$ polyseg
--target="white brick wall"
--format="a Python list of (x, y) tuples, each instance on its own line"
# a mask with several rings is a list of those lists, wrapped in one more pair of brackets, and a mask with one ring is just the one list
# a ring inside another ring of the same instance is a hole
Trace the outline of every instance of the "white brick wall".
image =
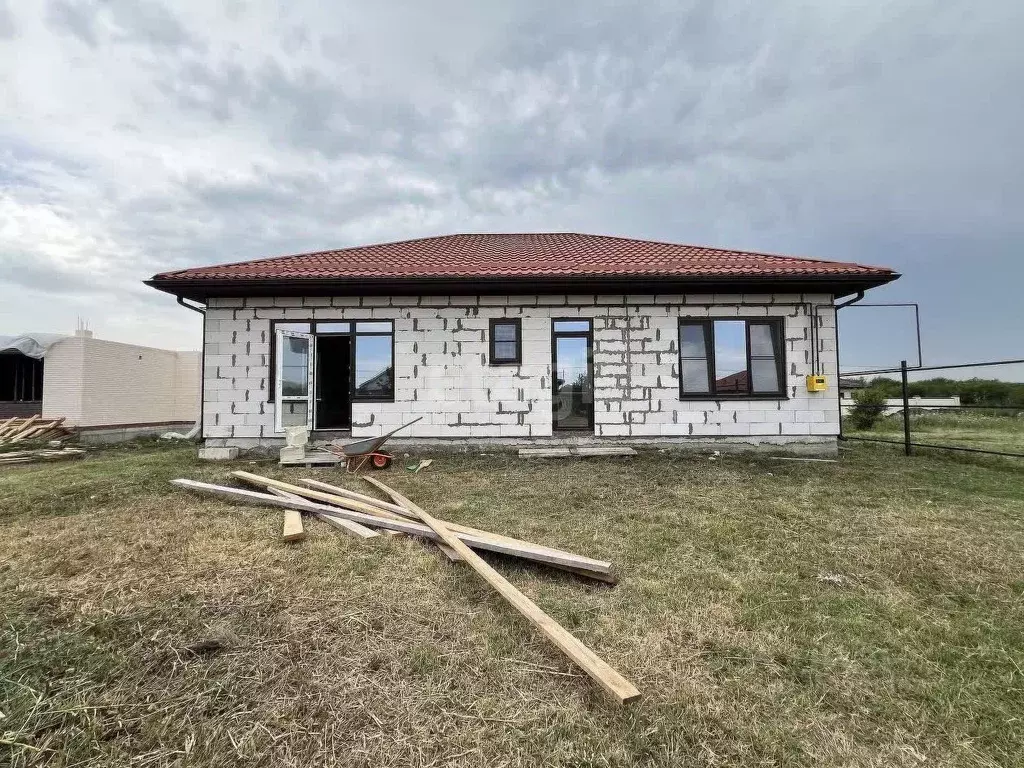
[(74, 336), (61, 340), (50, 348), (44, 361), (44, 389), (42, 414), (44, 418), (65, 417), (67, 424), (77, 426), (103, 426), (194, 421), (198, 415), (200, 354), (194, 351), (175, 351), (132, 345), (89, 337)]
[[(396, 397), (395, 403), (353, 403), (353, 437), (376, 435), (423, 415), (424, 419), (402, 434), (407, 437), (545, 438), (551, 436), (551, 318), (591, 318), (594, 325), (595, 437), (676, 438), (694, 437), (737, 438), (803, 436), (829, 437), (838, 434), (837, 367), (834, 312), (828, 295), (703, 295), (678, 296), (466, 296), (290, 298), (211, 299), (206, 316), (206, 379), (204, 383), (204, 437), (242, 445), (282, 437), (274, 431), (274, 407), (267, 399), (269, 379), (270, 319), (392, 319), (395, 325)], [(783, 317), (785, 322), (787, 400), (679, 400), (677, 330), (679, 317), (736, 317)], [(489, 320), (500, 316), (522, 319), (523, 365), (492, 367), (487, 364)], [(811, 305), (822, 305), (818, 341), (820, 364), (831, 385), (828, 391), (807, 393), (804, 377), (811, 372)]]

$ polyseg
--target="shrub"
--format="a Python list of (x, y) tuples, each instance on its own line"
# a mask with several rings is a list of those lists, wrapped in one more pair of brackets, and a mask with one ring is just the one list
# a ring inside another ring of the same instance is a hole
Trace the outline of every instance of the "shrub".
[(852, 427), (864, 430), (871, 429), (884, 412), (886, 397), (886, 392), (881, 388), (869, 387), (855, 392), (854, 397), (855, 404), (850, 411), (847, 417)]

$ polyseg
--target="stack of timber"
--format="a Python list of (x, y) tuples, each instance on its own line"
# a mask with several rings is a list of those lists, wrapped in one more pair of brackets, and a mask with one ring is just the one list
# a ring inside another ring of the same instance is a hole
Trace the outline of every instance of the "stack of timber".
[(72, 448), (64, 448), (60, 449), (46, 449), (4, 452), (0, 452), (0, 465), (19, 464), (40, 461), (50, 461), (79, 458), (85, 454), (85, 450)]
[(42, 420), (40, 416), (37, 414), (27, 418), (12, 418), (0, 422), (0, 445), (12, 444), (30, 440), (55, 439), (65, 437), (71, 434), (72, 430), (63, 426), (65, 418)]
[(616, 701), (623, 704), (639, 698), (639, 690), (543, 611), (478, 555), (476, 550), (494, 552), (535, 562), (607, 583), (616, 583), (611, 563), (546, 546), (435, 518), (402, 494), (370, 476), (362, 478), (390, 497), (389, 501), (314, 480), (299, 480), (300, 485), (237, 470), (232, 476), (265, 492), (182, 479), (170, 481), (177, 487), (228, 498), (247, 504), (276, 507), (286, 510), (281, 537), (287, 541), (301, 541), (306, 535), (302, 525), (302, 514), (315, 516), (354, 536), (365, 539), (379, 536), (381, 531), (420, 537), (435, 543), (450, 560), (465, 563), (539, 631), (581, 668)]

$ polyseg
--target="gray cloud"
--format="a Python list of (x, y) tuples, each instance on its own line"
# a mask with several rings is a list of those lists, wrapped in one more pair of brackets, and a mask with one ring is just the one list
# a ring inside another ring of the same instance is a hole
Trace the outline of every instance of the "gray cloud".
[[(0, 120), (0, 252), (5, 253), (0, 324), (33, 312), (32, 296), (61, 292), (80, 304), (123, 296), (125, 313), (110, 315), (111, 333), (141, 335), (149, 312), (163, 335), (189, 326), (168, 301), (139, 283), (156, 270), (449, 231), (573, 229), (882, 263), (902, 269), (908, 277), (877, 295), (924, 300), (936, 309), (929, 333), (972, 357), (979, 337), (957, 318), (983, 313), (989, 328), (1020, 328), (1016, 294), (1021, 277), (1024, 147), (1016, 135), (1024, 110), (1016, 91), (1024, 72), (1015, 32), (1024, 24), (1024, 5), (1002, 0), (979, 14), (971, 3), (930, 0), (879, 8), (842, 0), (829, 4), (718, 2), (587, 3), (393, 3), (232, 3), (51, 0), (43, 10), (0, 2), (0, 34), (12, 39)], [(1000, 274), (979, 296), (963, 295), (968, 263), (971, 274)], [(993, 355), (1012, 341), (996, 332), (983, 340)], [(878, 340), (871, 354), (898, 359), (902, 352)], [(876, 339), (892, 335), (866, 321)]]
[(54, 31), (70, 35), (91, 47), (96, 47), (99, 40), (98, 17), (98, 5), (91, 2), (77, 2), (73, 0), (48, 0), (46, 14), (46, 21)]
[(7, 0), (0, 0), (0, 39), (12, 38), (16, 35), (17, 31), (14, 21), (13, 15), (9, 7)]

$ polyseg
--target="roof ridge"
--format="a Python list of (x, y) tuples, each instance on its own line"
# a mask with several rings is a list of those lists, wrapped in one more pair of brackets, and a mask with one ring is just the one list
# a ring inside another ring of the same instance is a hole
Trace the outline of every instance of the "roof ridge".
[(479, 278), (560, 276), (564, 278), (617, 275), (629, 278), (663, 276), (680, 278), (756, 276), (776, 276), (786, 280), (806, 276), (871, 275), (893, 279), (898, 275), (891, 269), (850, 262), (662, 241), (613, 235), (563, 231), (531, 232), (461, 232), (303, 252), (182, 269), (155, 275), (154, 280), (175, 281), (221, 279), (252, 281), (283, 279), (308, 280), (346, 278), (377, 280), (392, 278)]

